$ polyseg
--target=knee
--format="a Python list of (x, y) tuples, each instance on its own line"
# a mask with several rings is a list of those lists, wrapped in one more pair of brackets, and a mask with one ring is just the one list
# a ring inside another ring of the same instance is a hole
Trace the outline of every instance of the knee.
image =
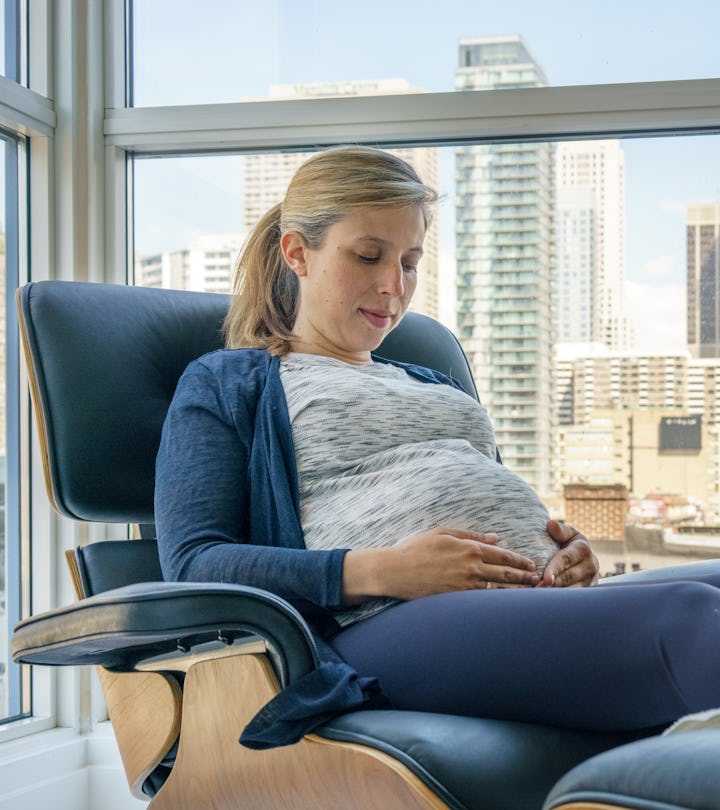
[(679, 623), (687, 630), (692, 627), (715, 618), (720, 620), (720, 590), (706, 583), (698, 582), (669, 583), (664, 593), (660, 595), (662, 606), (662, 615)]

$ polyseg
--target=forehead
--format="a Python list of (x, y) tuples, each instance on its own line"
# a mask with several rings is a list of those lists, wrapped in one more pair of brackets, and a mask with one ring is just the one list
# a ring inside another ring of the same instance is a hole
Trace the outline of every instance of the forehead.
[(329, 233), (342, 238), (365, 239), (407, 247), (411, 246), (421, 247), (426, 228), (424, 214), (419, 204), (401, 207), (377, 206), (354, 209), (330, 228)]

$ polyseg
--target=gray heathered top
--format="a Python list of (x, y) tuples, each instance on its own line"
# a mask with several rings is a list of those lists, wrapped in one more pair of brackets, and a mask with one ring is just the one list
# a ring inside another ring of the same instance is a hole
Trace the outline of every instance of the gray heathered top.
[[(423, 383), (396, 366), (375, 362), (360, 366), (321, 356), (292, 353), (281, 361), (280, 374), (287, 401), (297, 462), (302, 525), (307, 549), (386, 547), (408, 536), (439, 526), (497, 533), (499, 545), (535, 560), (539, 573), (558, 548), (546, 532), (547, 510), (525, 481), (496, 461), (494, 432), (485, 408), (471, 397), (450, 386)], [(338, 611), (338, 619), (344, 626), (379, 611), (394, 601), (374, 600), (357, 609)]]

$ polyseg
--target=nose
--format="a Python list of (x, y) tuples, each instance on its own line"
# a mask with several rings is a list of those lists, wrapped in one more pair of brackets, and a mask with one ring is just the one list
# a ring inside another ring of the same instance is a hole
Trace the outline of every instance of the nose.
[(394, 296), (398, 297), (403, 295), (405, 286), (404, 269), (401, 261), (399, 259), (389, 261), (383, 264), (380, 270), (377, 281), (377, 289), (382, 294)]

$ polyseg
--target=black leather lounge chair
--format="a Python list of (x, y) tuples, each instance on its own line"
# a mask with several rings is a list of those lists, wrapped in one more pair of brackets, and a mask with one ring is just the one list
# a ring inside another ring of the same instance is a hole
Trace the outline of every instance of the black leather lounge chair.
[[(178, 378), (190, 360), (221, 345), (220, 324), (228, 303), (227, 296), (72, 282), (38, 282), (19, 290), (19, 312), (49, 496), (57, 511), (76, 520), (140, 525), (144, 539), (94, 543), (77, 550), (70, 560), (78, 594), (78, 602), (22, 621), (15, 630), (12, 646), (15, 661), (48, 665), (97, 665), (132, 793), (151, 800), (151, 810), (215, 810), (275, 808), (279, 810), (428, 810), (539, 810), (553, 785), (574, 766), (630, 740), (631, 735), (586, 733), (520, 723), (411, 712), (359, 711), (339, 717), (292, 746), (264, 751), (247, 750), (237, 740), (248, 719), (281, 687), (313, 669), (318, 658), (308, 628), (293, 608), (272, 594), (241, 586), (163, 582), (152, 535), (154, 460), (164, 417)], [(427, 317), (409, 314), (380, 352), (450, 373), (475, 390), (466, 359), (451, 333)], [(561, 804), (576, 809), (600, 804)], [(642, 808), (662, 805), (627, 804)]]

